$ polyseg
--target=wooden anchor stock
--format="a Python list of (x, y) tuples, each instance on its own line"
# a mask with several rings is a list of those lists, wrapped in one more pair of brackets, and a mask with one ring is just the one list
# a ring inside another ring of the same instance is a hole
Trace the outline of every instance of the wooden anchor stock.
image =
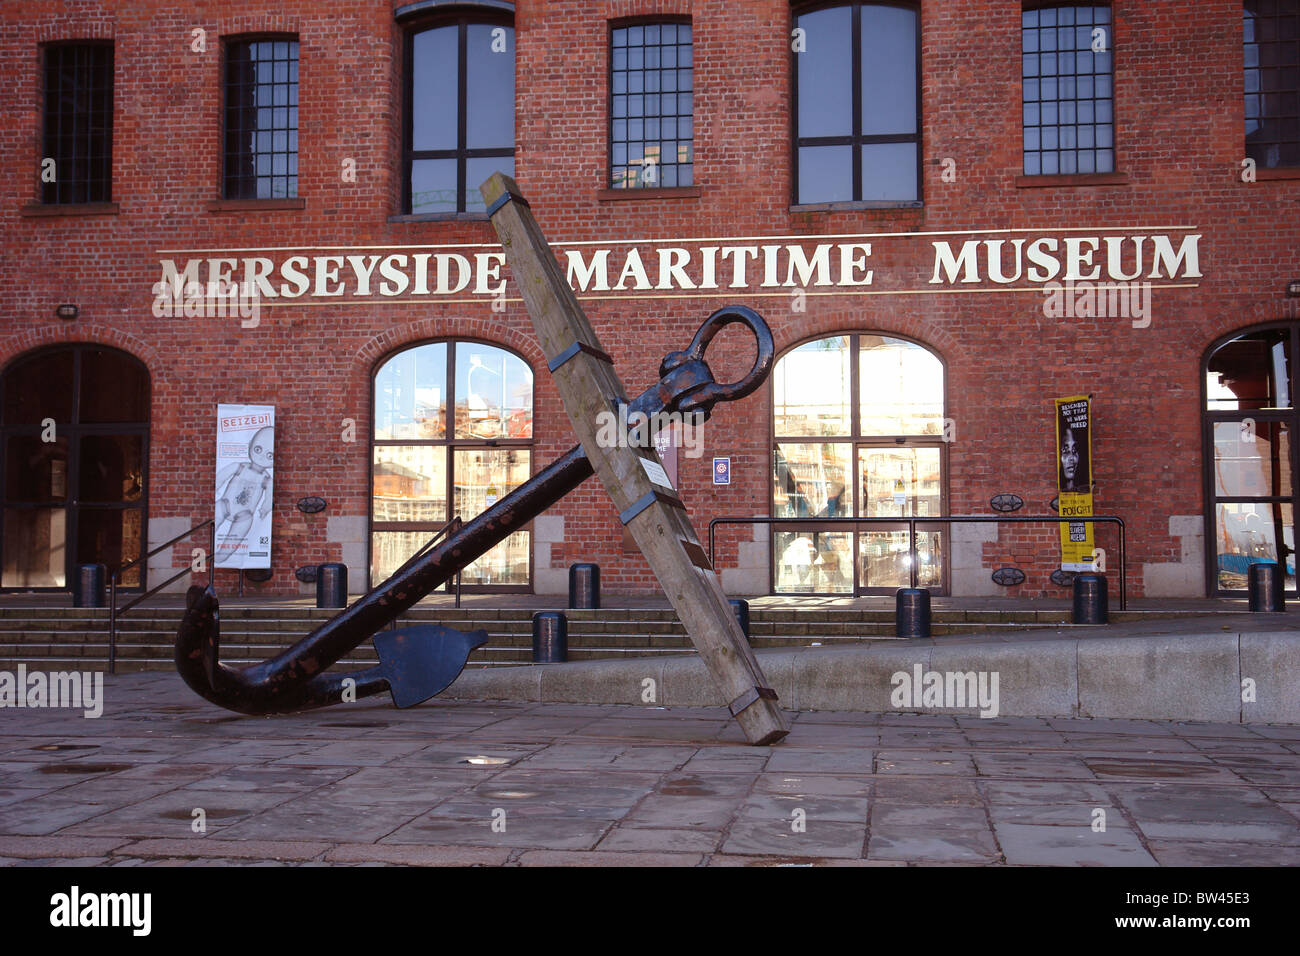
[[(482, 185), (481, 192), (569, 416), (588, 459), (666, 593), (732, 713), (752, 745), (772, 744), (789, 734), (788, 723), (764, 677), (676, 492), (672, 487), (650, 440), (645, 447), (602, 447), (597, 439), (599, 418), (626, 401), (624, 388), (514, 180), (497, 172)], [(740, 397), (727, 392), (728, 386), (701, 383), (694, 398)]]

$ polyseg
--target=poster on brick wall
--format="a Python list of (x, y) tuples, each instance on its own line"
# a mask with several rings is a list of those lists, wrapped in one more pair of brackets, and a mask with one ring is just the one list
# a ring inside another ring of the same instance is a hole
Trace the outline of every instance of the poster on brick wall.
[(215, 507), (216, 541), (215, 567), (233, 569), (270, 569), (273, 482), (275, 407), (262, 405), (217, 405), (217, 420)]
[[(1055, 400), (1056, 416), (1058, 491), (1058, 509), (1063, 517), (1088, 517), (1093, 515), (1092, 476), (1092, 457), (1090, 441), (1090, 396), (1073, 396)], [(1092, 571), (1096, 569), (1093, 525), (1089, 522), (1070, 522), (1060, 524), (1061, 552), (1061, 568), (1066, 571)]]

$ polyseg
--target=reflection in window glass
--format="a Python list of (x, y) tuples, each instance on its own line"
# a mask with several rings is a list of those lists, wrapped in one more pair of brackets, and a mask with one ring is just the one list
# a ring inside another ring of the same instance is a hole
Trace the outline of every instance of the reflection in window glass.
[(614, 188), (667, 188), (693, 185), (693, 51), (690, 24), (658, 23), (615, 28), (611, 31), (610, 120), (611, 167), (609, 184)]
[(850, 340), (848, 336), (836, 336), (806, 343), (786, 354), (777, 364), (773, 377), (776, 434), (786, 436), (848, 436), (851, 430)]
[(884, 337), (863, 335), (859, 339), (860, 420), (862, 435), (918, 435), (943, 436), (943, 368), (938, 358), (922, 347), (910, 342)]
[(861, 483), (862, 515), (870, 517), (934, 516), (942, 513), (941, 458), (939, 448), (864, 448), (859, 450), (859, 479)]
[(1217, 422), (1213, 424), (1214, 448), (1214, 485), (1216, 497), (1260, 497), (1288, 495), (1291, 487), (1290, 442), (1289, 428), (1285, 422), (1247, 421)]
[(1207, 396), (1208, 410), (1231, 411), (1291, 407), (1292, 383), (1287, 354), (1290, 336), (1288, 329), (1273, 329), (1242, 336), (1220, 346), (1210, 358), (1207, 371)]
[[(906, 525), (891, 520), (944, 514), (944, 373), (940, 359), (918, 344), (879, 335), (859, 333), (818, 339), (791, 350), (777, 362), (773, 375), (774, 431), (772, 516), (800, 520), (801, 526), (774, 528), (772, 559), (777, 590), (785, 592), (840, 593), (858, 588), (886, 588), (910, 585), (912, 561)], [(916, 569), (920, 586), (943, 587), (944, 533), (940, 526), (918, 528)], [(889, 523), (844, 527), (823, 521), (848, 518), (891, 519)]]
[(461, 438), (495, 439), (504, 438), (529, 438), (532, 434), (532, 402), (533, 378), (531, 369), (517, 356), (491, 346), (462, 342), (457, 345), (456, 358), (457, 382), (456, 417), (456, 437)]
[(850, 452), (852, 447), (846, 443), (808, 444), (780, 443), (774, 455), (774, 517), (851, 517), (853, 513)]
[(413, 439), (436, 439), (445, 437), (447, 348), (446, 343), (433, 343), (406, 350), (385, 363), (375, 376), (375, 439), (380, 440)]
[(849, 593), (853, 591), (852, 549), (852, 534), (848, 532), (791, 532), (779, 531), (774, 534), (776, 590), (780, 592)]
[(1225, 589), (1246, 589), (1250, 565), (1265, 562), (1277, 562), (1279, 558), (1277, 544), (1280, 536), (1284, 546), (1286, 590), (1295, 589), (1294, 523), (1291, 503), (1233, 503), (1219, 502), (1216, 507), (1217, 578), (1219, 587)]
[(374, 447), (373, 486), (374, 520), (381, 522), (414, 522), (439, 523), (447, 521), (447, 451), (445, 447), (424, 445), (383, 445)]
[[(860, 583), (863, 588), (890, 588), (911, 587), (911, 574), (912, 556), (909, 551), (907, 530), (864, 531), (859, 538)], [(917, 587), (940, 587), (942, 580), (942, 533), (938, 531), (917, 531)]]
[[(380, 583), (430, 540), (453, 516), (469, 521), (530, 478), (532, 456), (527, 444), (532, 438), (533, 372), (520, 357), (502, 348), (482, 343), (460, 341), (420, 344), (391, 357), (375, 373), (373, 472), (372, 584)], [(524, 531), (513, 534), (463, 572), (464, 585), (525, 586), (529, 583), (530, 534)], [(451, 383), (447, 383), (448, 357), (454, 365)]]

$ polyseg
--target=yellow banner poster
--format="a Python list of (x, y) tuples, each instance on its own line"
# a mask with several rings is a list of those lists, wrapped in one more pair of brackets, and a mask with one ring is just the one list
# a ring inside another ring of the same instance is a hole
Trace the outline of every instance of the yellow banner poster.
[[(1093, 515), (1092, 476), (1092, 460), (1090, 440), (1090, 396), (1075, 396), (1055, 400), (1056, 414), (1059, 513), (1064, 517), (1085, 517)], [(1091, 522), (1070, 522), (1060, 524), (1061, 553), (1061, 568), (1066, 571), (1096, 571), (1093, 526)]]

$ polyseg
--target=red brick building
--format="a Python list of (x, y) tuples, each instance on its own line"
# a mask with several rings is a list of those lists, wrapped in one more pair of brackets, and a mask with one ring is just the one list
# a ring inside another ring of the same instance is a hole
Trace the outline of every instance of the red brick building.
[[(254, 514), (269, 505), (270, 578), (245, 589), (296, 594), (295, 570), (331, 560), (348, 564), (353, 590), (375, 583), (455, 513), (468, 518), (571, 446), (572, 434), (476, 190), (493, 169), (513, 171), (633, 396), (716, 307), (742, 302), (767, 317), (781, 358), (773, 378), (750, 399), (718, 408), (698, 447), (676, 451), (675, 478), (700, 533), (717, 516), (795, 517), (804, 525), (721, 529), (717, 564), (732, 593), (886, 591), (907, 582), (910, 556), (902, 525), (817, 525), (818, 517), (994, 514), (994, 496), (1018, 495), (1025, 515), (1047, 515), (1066, 473), (1057, 446), (1055, 398), (1092, 395), (1088, 438), (1094, 513), (1125, 518), (1131, 595), (1197, 596), (1242, 587), (1246, 566), (1295, 547), (1294, 366), (1300, 346), (1300, 261), (1300, 15), (1295, 0), (1025, 5), (987, 0), (882, 4), (640, 0), (507, 2), (14, 0), (0, 8), (4, 252), (0, 274), (0, 584), (5, 590), (64, 589), (79, 562), (120, 565), (214, 515), (218, 404), (274, 406), (274, 463), (215, 488), (222, 536), (256, 533)], [(570, 562), (597, 561), (611, 591), (657, 586), (594, 480), (468, 573), (465, 584), (562, 591)], [(932, 525), (917, 544), (921, 580), (952, 594), (1061, 594), (1059, 526)], [(710, 358), (721, 381), (748, 367), (751, 342), (728, 331)], [(149, 560), (150, 587), (189, 563), (204, 531)], [(730, 484), (713, 484), (714, 458), (729, 458)], [(993, 571), (1022, 570), (1023, 584), (994, 584)], [(270, 473), (274, 490), (261, 502), (255, 480)], [(317, 514), (297, 507), (311, 495), (326, 500)], [(228, 279), (244, 298), (217, 302)]]

